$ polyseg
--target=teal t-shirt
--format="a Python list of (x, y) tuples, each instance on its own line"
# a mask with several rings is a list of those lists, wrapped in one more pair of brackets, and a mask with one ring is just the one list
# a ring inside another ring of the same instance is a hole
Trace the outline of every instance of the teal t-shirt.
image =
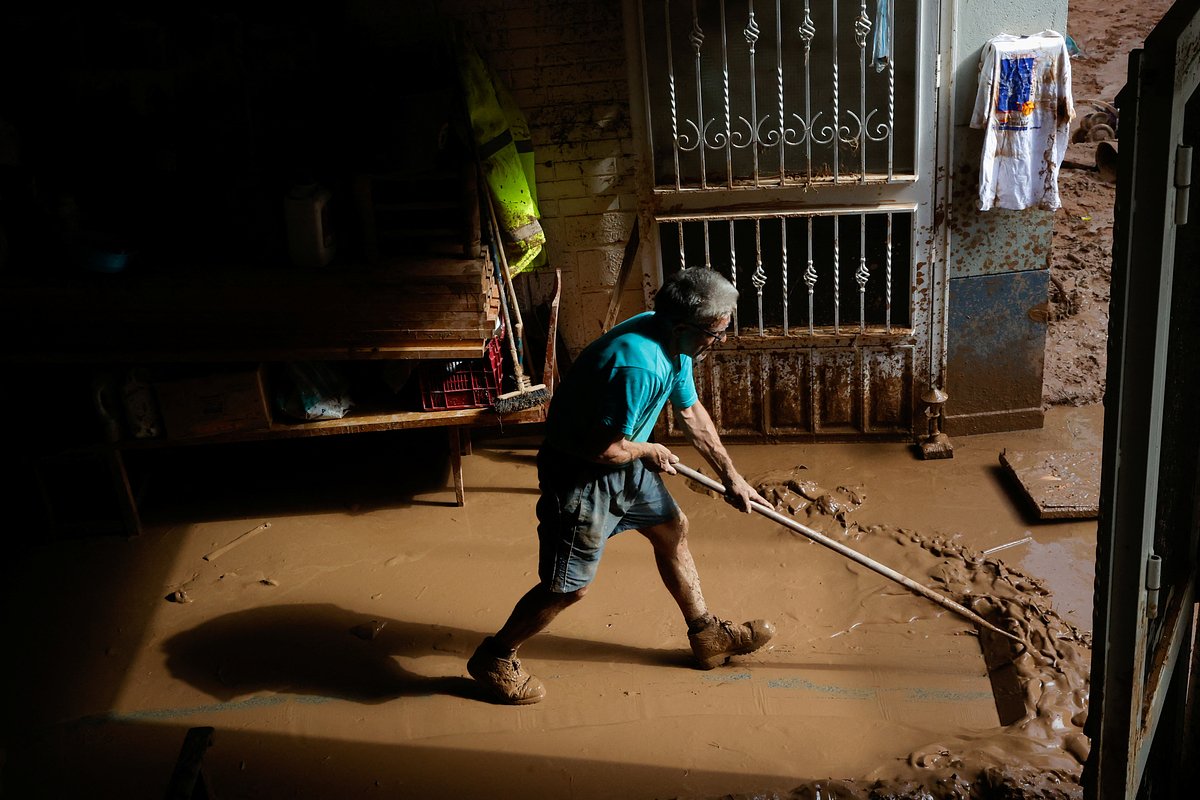
[(646, 312), (626, 320), (586, 347), (554, 393), (547, 421), (546, 442), (557, 449), (584, 457), (596, 454), (582, 452), (583, 445), (599, 426), (621, 432), (629, 441), (646, 442), (662, 409), (669, 398), (676, 409), (686, 409), (697, 402), (692, 370), (692, 358), (684, 354), (671, 358), (668, 352), (671, 328), (663, 325), (653, 312)]

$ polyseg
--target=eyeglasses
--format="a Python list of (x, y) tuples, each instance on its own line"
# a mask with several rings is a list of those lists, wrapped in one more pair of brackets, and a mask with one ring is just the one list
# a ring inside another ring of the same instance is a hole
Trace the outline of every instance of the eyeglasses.
[(694, 323), (684, 323), (696, 330), (713, 339), (718, 343), (722, 343), (726, 341), (728, 336), (727, 330), (713, 331)]

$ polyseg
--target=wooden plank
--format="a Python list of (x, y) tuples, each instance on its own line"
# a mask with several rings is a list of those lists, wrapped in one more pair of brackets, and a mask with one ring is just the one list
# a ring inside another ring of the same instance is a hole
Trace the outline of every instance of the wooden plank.
[(358, 360), (404, 360), (480, 358), (487, 341), (479, 340), (432, 339), (423, 341), (410, 339), (396, 344), (373, 345), (368, 343), (343, 346), (323, 346), (297, 347), (290, 345), (275, 347), (239, 347), (236, 351), (229, 349), (195, 349), (176, 351), (158, 351), (149, 360), (144, 349), (107, 348), (103, 350), (43, 352), (9, 359), (16, 362), (36, 361), (46, 363), (66, 363), (97, 358), (116, 363), (159, 360), (186, 363), (200, 363), (218, 361)]
[(289, 423), (274, 423), (269, 430), (226, 434), (202, 438), (181, 440), (151, 439), (127, 440), (115, 445), (125, 450), (152, 449), (165, 446), (224, 443), (282, 438), (297, 438), (378, 431), (447, 426), (495, 427), (544, 422), (546, 409), (543, 405), (500, 417), (490, 408), (448, 410), (444, 411), (354, 412), (342, 419)]
[(1099, 511), (1100, 477), (1100, 454), (1093, 450), (1073, 452), (1069, 451), (1045, 451), (1031, 452), (1002, 450), (999, 457), (1001, 464), (1018, 483), (1041, 519), (1061, 519), (1065, 518), (1086, 519), (1097, 518)]
[(640, 216), (635, 216), (632, 229), (624, 250), (623, 255), (616, 282), (613, 288), (608, 309), (603, 324), (603, 330), (608, 331), (617, 323), (620, 307), (620, 298), (625, 289), (640, 242), (639, 228), (640, 222)]

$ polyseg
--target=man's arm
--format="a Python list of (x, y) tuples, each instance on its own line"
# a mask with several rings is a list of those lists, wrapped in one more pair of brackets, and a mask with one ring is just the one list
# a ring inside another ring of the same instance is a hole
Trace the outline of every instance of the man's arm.
[(687, 408), (675, 410), (676, 423), (683, 431), (690, 444), (703, 456), (718, 474), (727, 491), (725, 498), (730, 504), (748, 513), (752, 510), (749, 502), (754, 501), (770, 506), (769, 502), (747, 483), (737, 470), (722, 443), (712, 419), (701, 403), (697, 402)]
[(647, 468), (657, 472), (676, 473), (673, 465), (680, 459), (663, 445), (646, 442), (636, 442), (628, 440), (620, 430), (602, 426), (597, 426), (591, 435), (586, 438), (578, 452), (592, 462), (614, 467), (629, 463), (636, 459), (641, 459)]
[(645, 442), (631, 442), (622, 435), (610, 442), (607, 447), (592, 459), (598, 463), (615, 466), (623, 465), (640, 458), (651, 471), (675, 474), (673, 464), (681, 460), (666, 447), (660, 444)]

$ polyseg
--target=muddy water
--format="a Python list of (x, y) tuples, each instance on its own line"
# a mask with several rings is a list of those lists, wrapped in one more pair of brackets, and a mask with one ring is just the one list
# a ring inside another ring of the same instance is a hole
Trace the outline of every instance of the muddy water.
[[(933, 741), (910, 752), (907, 757), (881, 767), (862, 780), (814, 782), (792, 789), (793, 797), (1072, 797), (1081, 795), (1079, 780), (1090, 742), (1082, 732), (1088, 709), (1091, 637), (1070, 624), (1050, 606), (1049, 593), (1040, 580), (1007, 566), (998, 555), (990, 557), (942, 536), (859, 521), (867, 493), (862, 486), (826, 487), (808, 478), (803, 467), (754, 475), (751, 482), (780, 512), (937, 591), (1026, 643), (1021, 646), (991, 631), (977, 630), (996, 700), (1001, 726), (991, 730)], [(899, 605), (891, 621), (905, 621)], [(849, 631), (863, 620), (846, 620)], [(706, 492), (701, 486), (689, 484), (694, 491)]]
[[(884, 796), (987, 796), (989, 786), (1036, 786), (1023, 794), (1075, 795), (1084, 741), (1078, 734), (1086, 688), (1087, 641), (1064, 621), (1078, 604), (1064, 604), (1054, 563), (1062, 553), (1086, 565), (1087, 526), (1072, 521), (1045, 525), (1023, 517), (993, 472), (1001, 448), (1052, 449), (1095, 443), (1053, 415), (1044, 431), (958, 439), (953, 461), (917, 462), (895, 445), (734, 446), (734, 460), (795, 518), (965, 604), (1006, 630), (1032, 634), (1033, 648), (1018, 657), (955, 614), (761, 517), (748, 517), (669, 478), (668, 485), (690, 518), (692, 546), (710, 608), (728, 619), (771, 618), (780, 631), (769, 647), (710, 672), (691, 670), (681, 616), (660, 582), (649, 545), (633, 532), (612, 539), (592, 592), (521, 649), (521, 658), (550, 690), (546, 702), (518, 709), (482, 703), (465, 671), (466, 659), (536, 579), (536, 473), (531, 449), (478, 447), (467, 463), (468, 503), (457, 509), (443, 477), (410, 484), (413, 501), (398, 508), (388, 449), (366, 474), (379, 473), (379, 490), (359, 480), (338, 483), (333, 502), (311, 509), (267, 501), (262, 483), (209, 468), (197, 473), (247, 487), (246, 511), (216, 516), (209, 488), (200, 513), (177, 512), (191, 523), (130, 540), (62, 542), (14, 571), (10, 588), (27, 613), (12, 621), (11, 641), (41, 641), (48, 631), (65, 636), (22, 652), (11, 710), (26, 730), (50, 731), (7, 760), (6, 787), (40, 787), (14, 796), (77, 796), (103, 785), (105, 796), (161, 797), (161, 785), (141, 776), (168, 777), (187, 727), (214, 725), (219, 742), (204, 757), (221, 796), (232, 797), (392, 795), (413, 797), (710, 798), (755, 790), (827, 798), (835, 784), (801, 781), (837, 777), (837, 797), (867, 796), (878, 780)], [(286, 465), (254, 463), (245, 472), (283, 473)], [(984, 557), (979, 552), (1026, 537), (1035, 539)], [(213, 560), (203, 558), (237, 539), (239, 544)], [(137, 768), (111, 769), (137, 753)], [(47, 583), (87, 591), (46, 591)], [(269, 519), (270, 529), (239, 539)], [(177, 590), (192, 602), (170, 602)]]

